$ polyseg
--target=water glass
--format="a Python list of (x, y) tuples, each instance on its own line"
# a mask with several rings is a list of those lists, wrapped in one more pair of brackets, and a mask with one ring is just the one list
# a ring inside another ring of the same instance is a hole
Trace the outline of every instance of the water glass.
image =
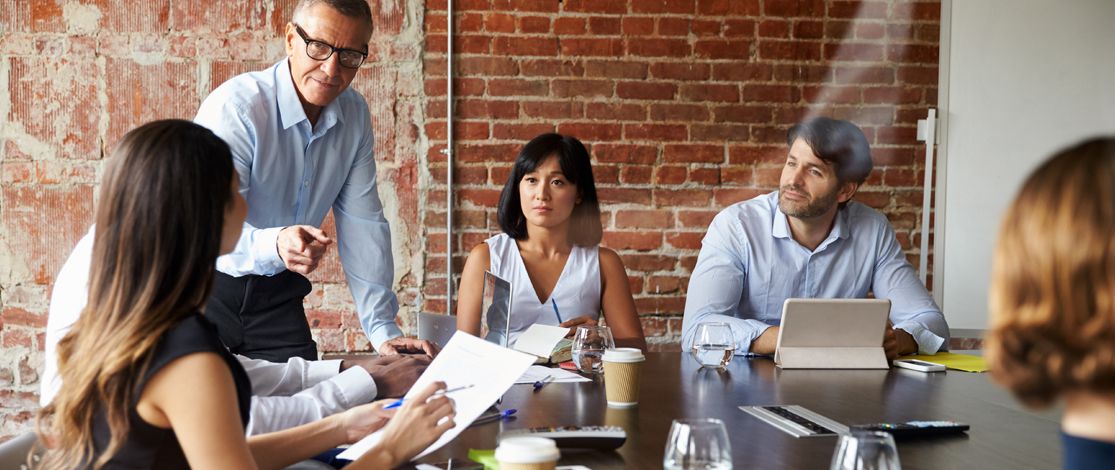
[(841, 435), (830, 465), (830, 470), (900, 470), (901, 466), (893, 437), (888, 433), (877, 431), (854, 431), (849, 435)]
[(666, 444), (663, 467), (668, 470), (719, 470), (732, 468), (731, 448), (726, 429), (721, 419), (699, 419), (674, 420)]
[(735, 344), (731, 328), (727, 323), (719, 322), (706, 322), (698, 325), (695, 333), (695, 337), (690, 351), (693, 358), (703, 367), (724, 368), (729, 364), (734, 354)]
[(583, 325), (577, 327), (571, 346), (572, 359), (582, 373), (600, 373), (603, 367), (602, 358), (605, 350), (616, 348), (610, 329), (606, 326), (591, 326)]

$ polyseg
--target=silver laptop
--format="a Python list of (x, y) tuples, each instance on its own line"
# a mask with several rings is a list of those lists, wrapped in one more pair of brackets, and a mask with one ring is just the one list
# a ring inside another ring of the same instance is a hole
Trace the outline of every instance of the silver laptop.
[(509, 319), (512, 306), (512, 283), (486, 270), (483, 286), (481, 316), (481, 336), (491, 342), (508, 348), (509, 328), (510, 324)]
[(457, 330), (457, 317), (452, 315), (419, 312), (418, 315), (418, 338), (431, 341), (440, 348), (444, 348), (450, 339)]
[(888, 369), (889, 365), (882, 344), (891, 304), (889, 299), (787, 299), (784, 304), (774, 361), (782, 368), (839, 369)]

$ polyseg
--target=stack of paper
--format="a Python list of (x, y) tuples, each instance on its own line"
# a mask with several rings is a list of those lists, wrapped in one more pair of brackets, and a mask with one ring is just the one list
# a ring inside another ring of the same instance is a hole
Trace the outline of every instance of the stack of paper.
[(544, 366), (534, 365), (527, 369), (515, 383), (518, 384), (532, 384), (536, 382), (544, 381), (548, 378), (553, 377), (548, 381), (551, 383), (559, 383), (566, 382), (570, 383), (577, 382), (587, 382), (591, 380), (576, 373), (557, 368), (549, 368)]

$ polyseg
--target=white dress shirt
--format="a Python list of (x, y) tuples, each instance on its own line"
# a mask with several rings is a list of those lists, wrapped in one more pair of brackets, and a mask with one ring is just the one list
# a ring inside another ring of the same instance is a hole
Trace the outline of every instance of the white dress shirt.
[(682, 345), (686, 348), (691, 347), (697, 325), (706, 321), (727, 322), (732, 330), (737, 354), (748, 353), (752, 341), (768, 328), (779, 324), (786, 298), (866, 298), (868, 294), (892, 300), (890, 318), (894, 327), (910, 334), (917, 344), (920, 354), (933, 354), (948, 347), (949, 328), (941, 312), (907, 260), (886, 217), (868, 206), (852, 201), (838, 211), (828, 237), (814, 250), (809, 250), (792, 238), (786, 215), (778, 208), (778, 195), (777, 191), (728, 206), (715, 217), (707, 232), (688, 286), (683, 322)]
[[(248, 435), (262, 434), (298, 426), (373, 400), (377, 393), (375, 382), (364, 369), (355, 366), (339, 374), (340, 361), (308, 361), (295, 357), (284, 363), (273, 363), (236, 355), (252, 383), (252, 398), (249, 423), (246, 431)], [(52, 293), (46, 335), (44, 369), (41, 379), (40, 404), (45, 406), (53, 399), (62, 385), (57, 368), (57, 344), (79, 317), (87, 301), (90, 264), (95, 229), (90, 228), (89, 232), (80, 240), (58, 274)]]

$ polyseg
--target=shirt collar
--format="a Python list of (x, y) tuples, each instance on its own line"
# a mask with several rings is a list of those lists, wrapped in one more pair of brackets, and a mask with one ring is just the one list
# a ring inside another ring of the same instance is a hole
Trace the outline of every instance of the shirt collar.
[[(276, 65), (277, 98), (281, 121), (284, 131), (304, 121), (309, 122), (295, 87), (290, 69), (289, 59), (285, 59)], [(318, 119), (318, 127), (313, 130), (314, 134), (321, 134), (337, 124), (343, 122), (343, 118), (339, 110), (340, 95), (323, 109)]]
[[(848, 237), (847, 216), (846, 206), (838, 209), (833, 227), (827, 237), (818, 247), (817, 251), (820, 251), (833, 242), (838, 239), (843, 239)], [(792, 239), (792, 235), (788, 223), (788, 217), (783, 213), (778, 205), (778, 195), (776, 191), (774, 198), (774, 217), (772, 230), (772, 234), (775, 238)]]

